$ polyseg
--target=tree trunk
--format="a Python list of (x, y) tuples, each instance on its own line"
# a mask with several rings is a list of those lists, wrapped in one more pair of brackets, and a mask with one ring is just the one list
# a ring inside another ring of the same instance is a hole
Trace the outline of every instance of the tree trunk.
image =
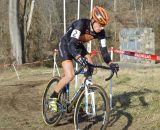
[(32, 19), (33, 11), (35, 3), (35, 0), (32, 0), (31, 5), (31, 7), (28, 20), (27, 27), (27, 34), (29, 31)]
[(22, 64), (22, 42), (20, 32), (18, 21), (18, 6), (19, 0), (9, 0), (9, 24), (10, 36), (11, 40), (12, 54), (14, 59), (14, 63), (15, 62), (18, 64)]

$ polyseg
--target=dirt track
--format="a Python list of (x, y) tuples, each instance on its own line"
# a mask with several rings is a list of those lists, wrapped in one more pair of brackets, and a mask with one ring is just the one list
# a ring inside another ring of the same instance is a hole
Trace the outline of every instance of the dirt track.
[[(46, 125), (43, 120), (41, 112), (42, 104), (41, 100), (45, 87), (51, 76), (50, 74), (44, 74), (36, 75), (32, 74), (25, 76), (22, 75), (20, 81), (16, 79), (16, 78), (15, 74), (11, 73), (5, 74), (7, 73), (2, 73), (1, 77), (9, 77), (4, 80), (1, 80), (0, 89), (0, 113), (1, 111), (0, 120), (0, 130), (56, 130), (63, 130), (67, 129), (70, 130), (74, 130), (73, 120), (72, 116), (67, 117), (60, 122), (59, 126), (55, 127)], [(113, 121), (112, 127), (109, 127), (108, 130), (120, 130), (124, 129), (127, 130), (130, 125), (130, 121), (127, 117), (125, 113), (119, 113), (119, 117), (116, 118), (116, 121)], [(132, 130), (133, 128), (128, 129)]]
[[(38, 81), (29, 81), (25, 82), (21, 81), (17, 81), (17, 83), (9, 83), (9, 81), (7, 85), (0, 85), (0, 109), (1, 113), (0, 120), (0, 130), (10, 130), (8, 129), (15, 130), (41, 130), (51, 130), (55, 129), (54, 127), (46, 125), (43, 121), (41, 111), (42, 106), (41, 105), (41, 99), (43, 94), (43, 90), (45, 87), (46, 82), (47, 84), (47, 80), (40, 80)], [(64, 125), (63, 124), (59, 127), (56, 127), (57, 130), (62, 130), (67, 127), (72, 129), (72, 123), (68, 123), (63, 121)]]
[(0, 130), (49, 130), (55, 130), (53, 129), (59, 130), (63, 130), (67, 128), (69, 130), (73, 130), (74, 128), (72, 115), (64, 119), (60, 122), (59, 126), (55, 127), (49, 126), (44, 123), (42, 118), (41, 111), (41, 98), (43, 93), (42, 89), (43, 90), (47, 81), (43, 80), (38, 80), (40, 81), (35, 81), (19, 82), (14, 84), (2, 85), (0, 87), (1, 91), (0, 92), (0, 109), (1, 113), (0, 120)]

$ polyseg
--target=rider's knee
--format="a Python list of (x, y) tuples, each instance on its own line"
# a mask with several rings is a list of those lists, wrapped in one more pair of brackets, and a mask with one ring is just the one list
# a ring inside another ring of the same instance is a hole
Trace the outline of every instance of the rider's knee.
[(72, 74), (67, 75), (65, 76), (68, 82), (73, 80), (74, 79), (74, 75)]

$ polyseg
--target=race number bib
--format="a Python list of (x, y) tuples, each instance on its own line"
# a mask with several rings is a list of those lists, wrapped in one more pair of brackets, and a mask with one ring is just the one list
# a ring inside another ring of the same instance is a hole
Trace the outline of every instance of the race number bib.
[(81, 32), (79, 31), (80, 30), (74, 29), (71, 34), (71, 37), (78, 39), (79, 39), (80, 35)]
[(100, 40), (101, 44), (101, 47), (106, 47), (106, 39), (102, 39)]

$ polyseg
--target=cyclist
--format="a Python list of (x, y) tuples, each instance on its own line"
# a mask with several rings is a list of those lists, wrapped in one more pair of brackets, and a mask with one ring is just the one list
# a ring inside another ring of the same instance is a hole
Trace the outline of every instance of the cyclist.
[[(76, 60), (79, 64), (79, 65), (84, 66), (86, 65), (86, 60), (90, 63), (92, 63), (91, 57), (85, 48), (83, 44), (84, 43), (89, 41), (93, 39), (98, 39), (100, 42), (99, 47), (100, 45), (100, 50), (105, 63), (109, 64), (110, 67), (114, 70), (117, 68), (118, 64), (116, 64), (112, 63), (110, 56), (107, 50), (106, 40), (104, 27), (109, 23), (109, 16), (107, 11), (103, 8), (99, 6), (95, 6), (92, 11), (91, 14), (92, 15), (91, 19), (81, 19), (74, 21), (68, 29), (68, 30), (62, 38), (60, 44), (59, 42), (59, 47), (60, 55), (62, 59), (62, 65), (64, 72), (64, 76), (55, 87), (52, 95), (51, 96), (49, 106), (53, 111), (57, 111), (57, 101), (59, 92), (61, 91), (66, 84), (73, 80), (74, 76), (74, 69), (72, 59)], [(85, 77), (91, 78), (93, 72), (93, 68), (89, 68), (89, 70), (85, 75)]]

